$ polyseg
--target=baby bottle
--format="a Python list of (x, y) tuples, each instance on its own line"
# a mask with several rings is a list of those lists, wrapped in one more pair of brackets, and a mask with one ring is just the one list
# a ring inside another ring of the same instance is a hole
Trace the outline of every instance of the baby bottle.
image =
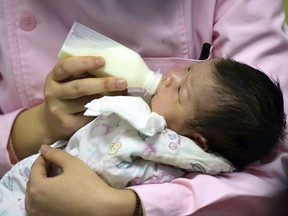
[(64, 58), (74, 56), (100, 56), (104, 58), (106, 63), (104, 67), (98, 70), (92, 71), (91, 74), (97, 76), (97, 77), (112, 76), (124, 78), (127, 82), (128, 88), (142, 88), (151, 95), (155, 94), (162, 78), (162, 74), (158, 72), (154, 72), (149, 69), (141, 57), (138, 53), (111, 39), (79, 23), (75, 22), (72, 27), (58, 55), (59, 58)]

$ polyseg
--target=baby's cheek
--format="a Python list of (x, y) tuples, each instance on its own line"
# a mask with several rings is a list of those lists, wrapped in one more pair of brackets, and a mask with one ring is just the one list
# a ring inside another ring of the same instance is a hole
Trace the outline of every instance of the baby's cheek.
[(162, 115), (163, 111), (163, 107), (165, 107), (165, 102), (158, 97), (160, 97), (158, 94), (154, 96), (151, 101), (151, 110), (154, 112), (159, 113), (157, 114)]

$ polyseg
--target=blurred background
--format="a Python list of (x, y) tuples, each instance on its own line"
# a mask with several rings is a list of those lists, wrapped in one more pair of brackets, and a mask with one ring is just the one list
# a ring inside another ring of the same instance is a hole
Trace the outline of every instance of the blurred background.
[(286, 18), (285, 18), (287, 25), (288, 23), (288, 0), (283, 0), (284, 8), (286, 14)]

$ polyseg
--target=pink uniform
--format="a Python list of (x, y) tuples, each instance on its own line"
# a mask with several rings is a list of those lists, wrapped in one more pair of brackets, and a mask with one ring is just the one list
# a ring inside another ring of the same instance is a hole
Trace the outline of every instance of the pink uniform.
[[(46, 76), (56, 63), (58, 53), (73, 23), (77, 21), (139, 52), (151, 69), (158, 70), (165, 72), (176, 66), (187, 66), (192, 61), (200, 56), (202, 45), (205, 41), (214, 45), (210, 57), (229, 57), (251, 65), (280, 80), (286, 102), (286, 112), (287, 114), (288, 82), (287, 70), (288, 66), (288, 40), (287, 27), (283, 24), (284, 16), (281, 0), (219, 0), (179, 1), (171, 0), (143, 1), (127, 0), (123, 1), (111, 0), (81, 0), (40, 0), (0, 0), (0, 107), (1, 111), (0, 120), (0, 175), (4, 174), (11, 166), (7, 150), (7, 145), (12, 125), (17, 114), (25, 108), (33, 106), (43, 101), (43, 87)], [(132, 187), (140, 196), (146, 216), (160, 215), (173, 216), (194, 214), (195, 215), (225, 215), (225, 211), (232, 215), (265, 215), (279, 212), (270, 208), (271, 202), (270, 198), (287, 187), (288, 143), (283, 141), (277, 150), (277, 154), (272, 163), (261, 165), (251, 165), (244, 172), (218, 176), (212, 176), (201, 174), (191, 174), (168, 183), (153, 185), (145, 185)]]

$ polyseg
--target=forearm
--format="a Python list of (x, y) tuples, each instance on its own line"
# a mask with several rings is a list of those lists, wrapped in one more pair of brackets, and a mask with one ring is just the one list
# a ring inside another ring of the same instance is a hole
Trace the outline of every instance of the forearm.
[(9, 152), (7, 148), (8, 147), (7, 145), (9, 142), (11, 131), (12, 126), (15, 119), (21, 110), (19, 109), (20, 110), (16, 110), (13, 112), (8, 113), (1, 115), (0, 116), (0, 128), (1, 134), (0, 139), (1, 137), (0, 144), (0, 159), (1, 157), (0, 164), (0, 176), (1, 176), (7, 172), (11, 167), (12, 165), (9, 156)]
[(48, 130), (46, 130), (45, 125), (45, 121), (43, 117), (42, 111), (42, 105), (38, 105), (30, 109), (25, 110), (20, 113), (16, 118), (11, 131), (11, 139), (14, 150), (16, 155), (20, 160), (28, 156), (37, 152), (42, 144), (46, 143), (47, 144), (51, 144), (51, 137)]

